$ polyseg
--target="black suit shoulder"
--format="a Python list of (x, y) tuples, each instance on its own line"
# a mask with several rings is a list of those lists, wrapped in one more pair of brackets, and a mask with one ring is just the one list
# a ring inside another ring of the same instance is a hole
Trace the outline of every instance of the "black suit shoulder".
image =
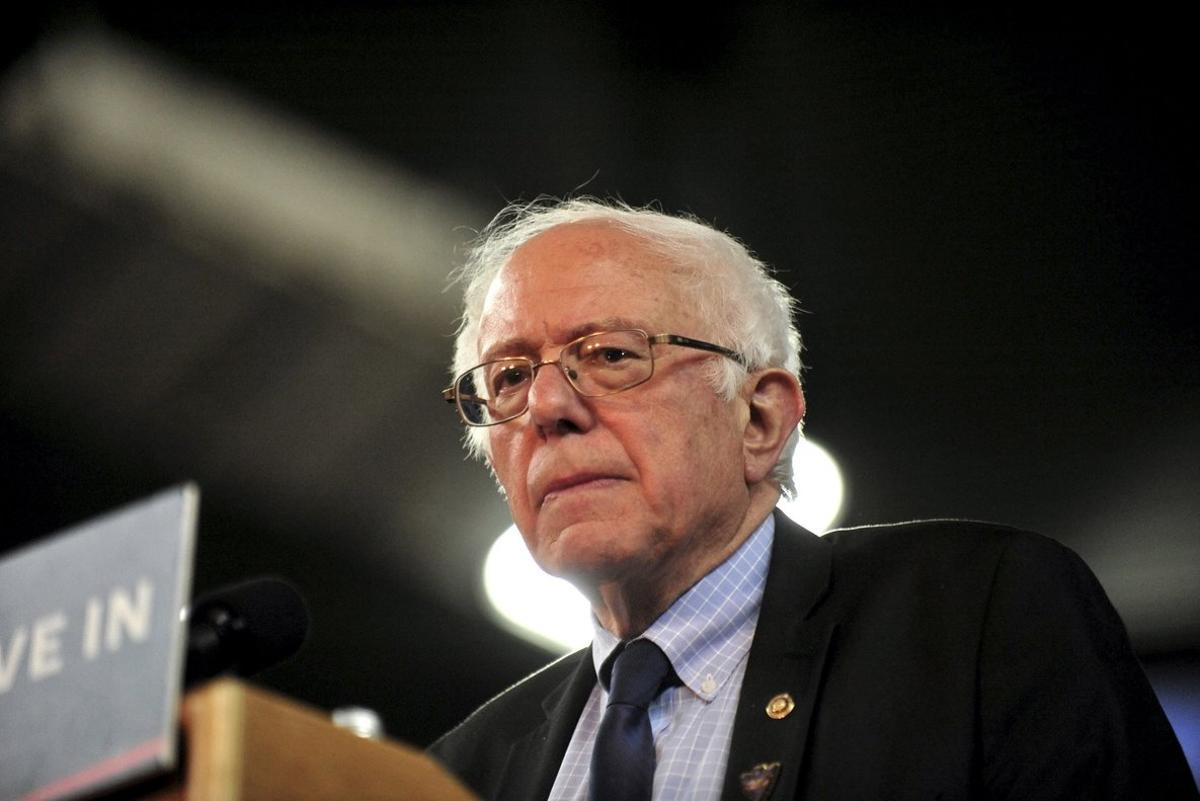
[(557, 702), (590, 658), (590, 648), (585, 648), (558, 659), (518, 682), (488, 701), (465, 720), (430, 746), (429, 752), (478, 792), (496, 786), (505, 769), (513, 743), (545, 724), (548, 712), (546, 706)]
[(1092, 571), (1074, 551), (1046, 536), (997, 524), (962, 520), (931, 520), (834, 530), (825, 536), (832, 548), (834, 597), (840, 605), (858, 611), (873, 607), (886, 609), (892, 625), (903, 625), (906, 619), (927, 630), (933, 620), (944, 628), (961, 624), (960, 636), (977, 633), (981, 649), (992, 641), (1034, 647), (1042, 638), (1077, 640), (1076, 651), (1091, 651), (1099, 660), (1118, 652), (1124, 663), (1132, 651), (1124, 625)]
[(869, 525), (831, 530), (821, 537), (843, 556), (868, 560), (893, 559), (898, 556), (906, 556), (930, 565), (961, 566), (963, 558), (974, 557), (987, 559), (999, 556), (1009, 548), (1042, 552), (1054, 558), (1079, 559), (1072, 551), (1054, 540), (1036, 533), (996, 523), (961, 519), (929, 519), (894, 523)]
[[(854, 605), (868, 599), (894, 594), (898, 602), (890, 611), (909, 606), (915, 616), (933, 611), (929, 605), (977, 603), (980, 616), (977, 622), (981, 625), (997, 593), (1015, 583), (1032, 591), (1039, 587), (1079, 590), (1086, 595), (1103, 597), (1102, 589), (1082, 559), (1070, 549), (1042, 535), (1002, 525), (978, 521), (946, 519), (917, 521), (832, 530), (822, 538), (832, 546), (832, 593), (842, 605)], [(1124, 631), (1114, 613), (1110, 618)]]
[[(878, 743), (878, 763), (917, 731), (942, 754), (958, 756), (930, 768), (929, 775), (946, 777), (945, 763), (965, 766), (960, 784), (995, 798), (1196, 798), (1179, 746), (1135, 657), (1124, 626), (1091, 570), (1075, 552), (1047, 537), (999, 525), (959, 520), (937, 520), (832, 531), (827, 535), (833, 564), (825, 611), (841, 621), (814, 735), (815, 746), (832, 754), (829, 763), (812, 765), (812, 776), (819, 781), (844, 752)], [(906, 759), (912, 773), (930, 749), (918, 749)], [(834, 772), (851, 798), (843, 778), (853, 772), (845, 765)]]

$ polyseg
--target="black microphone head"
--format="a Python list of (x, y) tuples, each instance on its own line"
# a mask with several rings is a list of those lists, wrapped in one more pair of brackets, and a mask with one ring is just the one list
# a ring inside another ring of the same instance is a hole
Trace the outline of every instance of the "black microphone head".
[(250, 676), (293, 655), (305, 641), (309, 626), (308, 609), (299, 592), (291, 583), (276, 577), (259, 577), (209, 592), (194, 601), (188, 615), (188, 654), (185, 681), (187, 685), (230, 671), (242, 676)]

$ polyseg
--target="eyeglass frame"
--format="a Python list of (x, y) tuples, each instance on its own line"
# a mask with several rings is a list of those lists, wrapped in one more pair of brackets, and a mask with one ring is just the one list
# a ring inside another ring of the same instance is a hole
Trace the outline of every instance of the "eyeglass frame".
[[(476, 428), (488, 427), (509, 422), (523, 415), (529, 408), (527, 389), (524, 407), (513, 415), (488, 423), (475, 423), (470, 421), (461, 406), (458, 386), (467, 375), (484, 366), (500, 362), (527, 362), (530, 366), (530, 385), (541, 367), (555, 365), (574, 391), (581, 397), (596, 398), (619, 394), (648, 382), (654, 375), (654, 345), (673, 345), (710, 352), (730, 358), (744, 368), (749, 368), (748, 360), (741, 354), (731, 349), (708, 342), (676, 334), (665, 333), (652, 335), (641, 329), (632, 328), (595, 331), (576, 338), (565, 344), (560, 351), (557, 359), (537, 362), (526, 356), (503, 357), (486, 361), (472, 367), (456, 376), (451, 386), (444, 389), (441, 394), (444, 401), (455, 405), (460, 418), (465, 425)], [(617, 333), (638, 333), (645, 338), (650, 349), (650, 371), (644, 378), (623, 388), (598, 394), (589, 394), (582, 391), (571, 377), (567, 369), (563, 367), (562, 361), (567, 351), (582, 341), (597, 336)]]

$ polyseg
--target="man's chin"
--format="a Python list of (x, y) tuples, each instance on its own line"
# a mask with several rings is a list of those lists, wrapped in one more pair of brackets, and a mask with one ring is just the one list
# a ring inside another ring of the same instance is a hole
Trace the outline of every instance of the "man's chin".
[(630, 542), (615, 537), (611, 522), (591, 521), (569, 525), (545, 538), (539, 538), (540, 544), (533, 553), (535, 560), (544, 571), (579, 586), (597, 586), (618, 576), (627, 569), (630, 562), (638, 559), (637, 549), (632, 547)]

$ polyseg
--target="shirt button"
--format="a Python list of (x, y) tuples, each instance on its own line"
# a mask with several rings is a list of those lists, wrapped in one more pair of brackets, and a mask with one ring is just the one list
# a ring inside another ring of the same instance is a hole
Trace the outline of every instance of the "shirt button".
[(711, 674), (707, 674), (701, 684), (701, 691), (705, 694), (711, 694), (715, 692), (717, 688), (717, 684), (713, 675)]

